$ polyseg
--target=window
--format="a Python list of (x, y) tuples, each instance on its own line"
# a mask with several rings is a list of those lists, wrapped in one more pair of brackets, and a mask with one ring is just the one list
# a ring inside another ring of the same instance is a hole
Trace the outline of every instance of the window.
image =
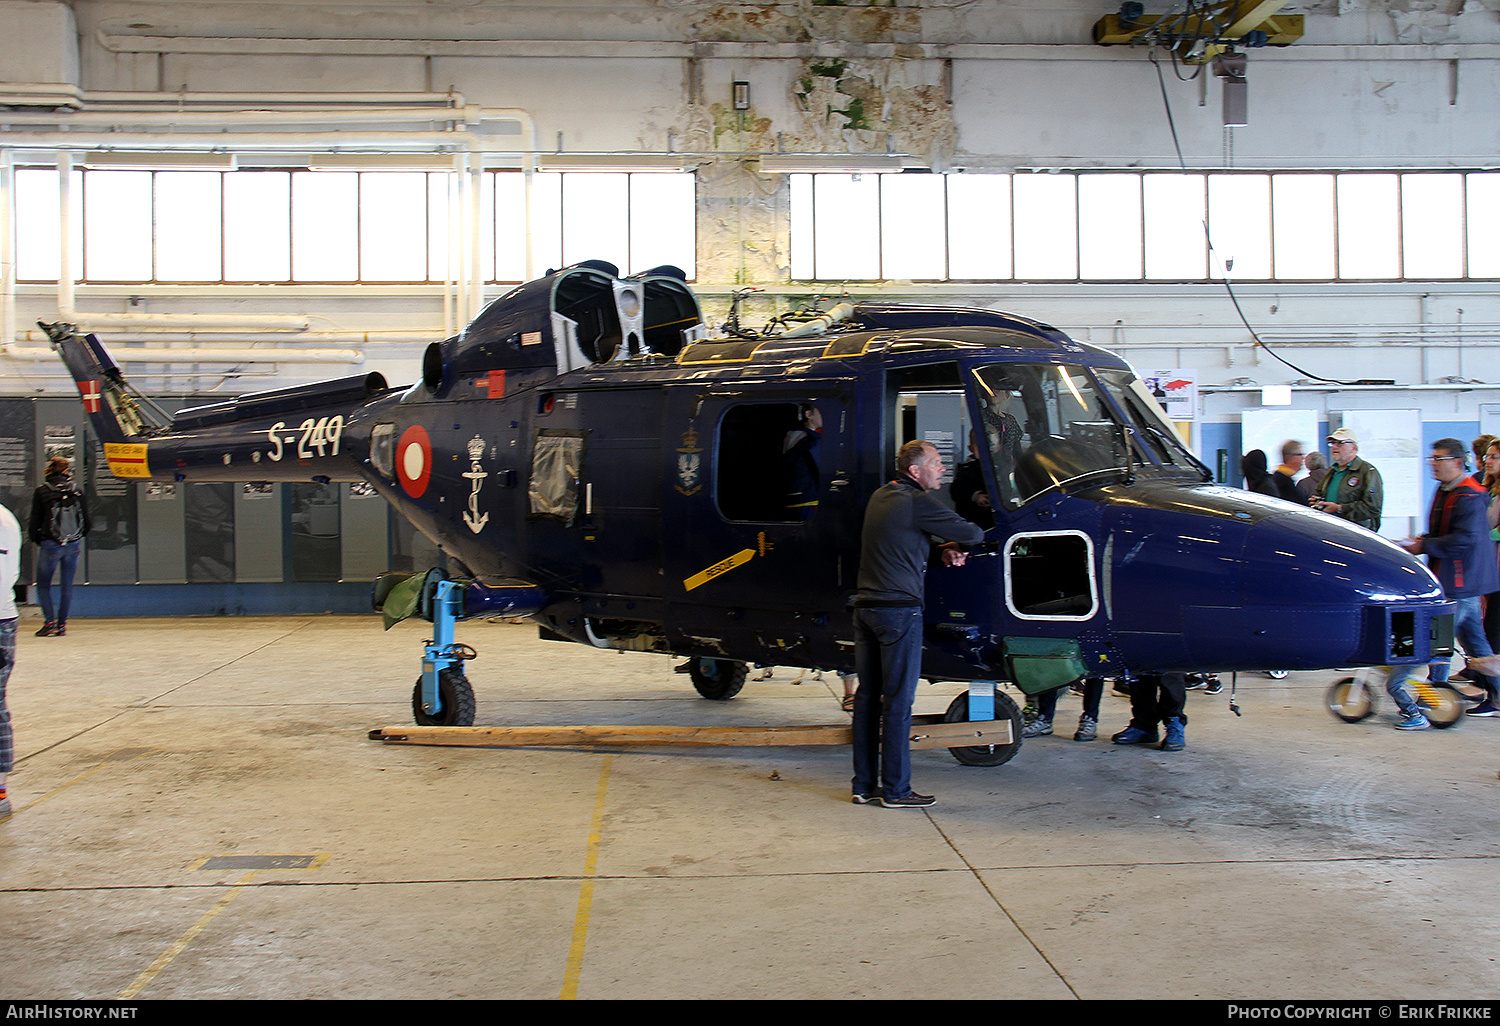
[[(77, 280), (88, 282), (238, 282), (439, 283), (453, 281), (477, 240), (480, 271), (485, 281), (520, 282), (526, 277), (526, 178), (518, 171), (492, 171), (478, 175), (479, 218), (471, 236), (460, 230), (470, 180), (442, 172), (276, 170), (197, 171), (84, 169), (73, 172), (71, 223)], [(691, 280), (696, 274), (696, 195), (694, 174), (566, 172), (533, 174), (530, 227), (535, 274), (587, 259), (604, 259), (631, 274), (669, 263), (683, 269)], [(61, 265), (59, 186), (56, 169), (17, 168), (15, 195), (18, 281), (57, 281)]]
[(1087, 619), (1095, 613), (1098, 604), (1091, 538), (1080, 532), (1040, 532), (1010, 537), (1005, 548), (1007, 591), (1007, 604), (1015, 615), (1023, 619)]
[(1141, 281), (1280, 280), (1284, 281), (1500, 279), (1500, 240), (1489, 228), (1500, 214), (1500, 174), (1492, 172), (1406, 172), (1349, 171), (1140, 173), (1119, 171), (995, 174), (793, 175), (790, 185), (791, 274), (798, 280), (908, 279), (1056, 281)]
[(530, 510), (532, 515), (572, 524), (578, 511), (583, 440), (581, 433), (555, 429), (541, 429), (535, 437), (529, 487)]
[(819, 461), (819, 437), (802, 430), (804, 411), (818, 409), (816, 402), (747, 403), (729, 407), (720, 420), (717, 439), (715, 493), (720, 513), (727, 521), (794, 522), (810, 519), (815, 512), (821, 484)]
[(1002, 508), (1014, 509), (1044, 491), (1098, 475), (1126, 473), (1125, 434), (1094, 382), (1082, 368), (1053, 365), (1006, 364), (983, 367), (976, 371), (982, 431), (991, 457)]

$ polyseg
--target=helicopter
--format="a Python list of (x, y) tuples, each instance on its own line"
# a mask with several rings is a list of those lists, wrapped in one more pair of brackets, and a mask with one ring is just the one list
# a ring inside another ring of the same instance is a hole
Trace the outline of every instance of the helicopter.
[[(485, 613), (529, 618), (547, 639), (688, 658), (694, 688), (707, 699), (733, 698), (753, 663), (850, 671), (855, 656), (851, 617), (864, 503), (893, 472), (896, 449), (920, 432), (957, 453), (958, 438), (923, 427), (922, 412), (940, 404), (969, 429), (993, 520), (964, 565), (929, 575), (922, 676), (937, 680), (1015, 683), (1029, 693), (1088, 677), (1176, 671), (1296, 670), (1419, 663), (1453, 652), (1453, 607), (1422, 562), (1383, 538), (1327, 514), (1221, 484), (1192, 453), (1125, 360), (1040, 322), (988, 309), (848, 301), (755, 331), (739, 327), (738, 304), (722, 331), (711, 333), (681, 270), (666, 266), (626, 278), (604, 261), (584, 261), (518, 286), (488, 305), (461, 333), (426, 347), (419, 381), (395, 388), (375, 373), (260, 392), (167, 415), (132, 387), (99, 339), (70, 324), (42, 324), (71, 373), (114, 475), (142, 481), (365, 481), (445, 552), (452, 569), (376, 582), (376, 603), (389, 620), (415, 612), (437, 624), (412, 700), (418, 724), (472, 725), (476, 705), (453, 623)], [(787, 439), (812, 410), (822, 426), (804, 459), (798, 502), (787, 501)], [(1008, 758), (1019, 745), (1019, 709), (995, 684), (993, 710), (974, 709), (974, 718), (1012, 719), (1014, 744), (980, 750), (981, 765)], [(973, 688), (951, 705), (946, 718), (963, 721)]]

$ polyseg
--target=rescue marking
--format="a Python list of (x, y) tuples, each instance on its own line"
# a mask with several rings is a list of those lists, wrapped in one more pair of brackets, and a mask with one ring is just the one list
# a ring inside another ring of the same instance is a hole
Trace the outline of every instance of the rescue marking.
[(506, 372), (503, 368), (489, 371), (485, 377), (476, 380), (474, 384), (477, 389), (485, 391), (490, 399), (504, 397), (506, 389)]
[(747, 548), (711, 566), (697, 574), (684, 580), (684, 589), (690, 591), (737, 567), (749, 562), (757, 554), (757, 550), (753, 548)]

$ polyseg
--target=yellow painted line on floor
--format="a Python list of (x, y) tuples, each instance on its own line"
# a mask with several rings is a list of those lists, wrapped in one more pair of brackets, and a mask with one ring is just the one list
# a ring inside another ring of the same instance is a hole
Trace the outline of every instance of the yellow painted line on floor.
[(36, 798), (25, 805), (17, 807), (17, 812), (24, 812), (59, 794), (65, 790), (82, 782), (95, 773), (109, 765), (127, 761), (140, 755), (148, 753), (151, 749), (121, 749), (120, 753), (126, 753), (121, 757), (117, 757), (117, 753), (113, 753), (98, 764), (67, 782)]
[(576, 1000), (590, 917), (593, 894), (593, 879), (595, 875), (609, 778), (613, 756), (606, 755), (603, 762), (586, 854), (583, 882), (581, 888), (573, 935), (560, 1000)]
[(129, 1000), (134, 998), (191, 943), (194, 939), (253, 879), (260, 870), (252, 870), (231, 886), (229, 891), (206, 913), (169, 947), (118, 996), (118, 1000)]
[(36, 798), (27, 804), (19, 807), (16, 811), (23, 812), (29, 810), (69, 788), (83, 781), (109, 763), (100, 763), (71, 780)]

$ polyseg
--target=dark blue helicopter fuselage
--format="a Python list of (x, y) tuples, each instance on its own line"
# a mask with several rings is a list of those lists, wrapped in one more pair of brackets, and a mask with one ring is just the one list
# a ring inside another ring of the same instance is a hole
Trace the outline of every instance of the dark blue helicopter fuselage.
[[(928, 393), (958, 396), (982, 439), (980, 463), (996, 520), (964, 567), (929, 569), (924, 675), (941, 679), (1007, 679), (1016, 639), (1053, 639), (1071, 646), (1088, 673), (1302, 668), (1425, 662), (1451, 639), (1451, 607), (1422, 563), (1376, 535), (1312, 510), (1215, 484), (1132, 387), (1127, 363), (1044, 325), (987, 311), (871, 306), (858, 309), (859, 330), (798, 337), (733, 338), (651, 347), (613, 321), (614, 353), (598, 331), (583, 360), (563, 354), (557, 311), (569, 309), (568, 333), (587, 321), (569, 287), (620, 288), (596, 272), (531, 283), (492, 305), (461, 335), (430, 347), (421, 382), (401, 391), (353, 379), (186, 412), (155, 434), (122, 431), (108, 401), (94, 418), (118, 474), (184, 480), (366, 480), (484, 587), (529, 586), (538, 597), (532, 616), (546, 635), (594, 645), (810, 667), (852, 668), (850, 602), (855, 586), (864, 503), (892, 473), (895, 451), (909, 433), (903, 405)], [(822, 413), (815, 455), (816, 506), (789, 510), (780, 485), (785, 437), (808, 405)], [(110, 373), (78, 341), (58, 342), (85, 395)], [(660, 296), (646, 291), (646, 310), (664, 324)]]

